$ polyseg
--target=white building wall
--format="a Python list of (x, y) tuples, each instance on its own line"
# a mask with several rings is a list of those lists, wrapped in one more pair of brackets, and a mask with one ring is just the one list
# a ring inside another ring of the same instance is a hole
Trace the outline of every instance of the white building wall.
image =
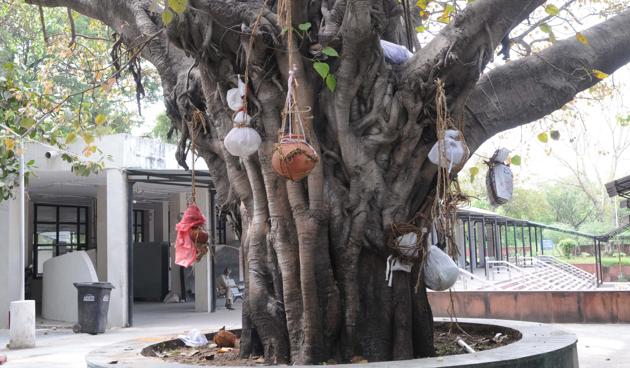
[[(211, 282), (212, 267), (210, 254), (208, 252), (201, 260), (194, 265), (195, 285), (195, 311), (200, 312), (210, 312), (212, 303)], [(197, 192), (197, 205), (206, 217), (206, 229), (211, 229), (210, 225), (209, 210), (209, 197), (207, 189)]]
[(97, 262), (97, 274), (100, 281), (107, 280), (107, 186), (100, 186), (97, 188), (96, 207), (95, 211), (96, 213), (96, 223), (95, 225), (97, 250), (97, 254), (96, 258)]
[(114, 287), (111, 293), (108, 318), (109, 325), (113, 327), (125, 327), (128, 323), (128, 243), (127, 182), (127, 178), (123, 171), (116, 169), (106, 169), (107, 179), (107, 240), (106, 244), (107, 260), (107, 279)]
[(24, 281), (20, 279), (20, 269), (26, 266), (19, 264), (19, 251), (20, 247), (19, 240), (19, 201), (16, 199), (10, 199), (5, 201), (0, 202), (0, 304), (0, 329), (4, 329), (9, 327), (9, 307), (11, 301), (19, 300), (19, 296), (20, 284)]

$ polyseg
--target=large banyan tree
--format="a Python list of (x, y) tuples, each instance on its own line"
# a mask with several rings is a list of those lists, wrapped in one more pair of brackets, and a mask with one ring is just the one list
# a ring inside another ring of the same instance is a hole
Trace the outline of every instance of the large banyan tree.
[[(620, 6), (616, 16), (542, 50), (486, 70), (501, 44), (509, 48), (511, 30), (526, 22), (544, 0), (470, 0), (463, 10), (447, 14), (447, 23), (423, 46), (408, 32), (421, 24), (417, 6), (406, 0), (284, 0), (198, 0), (163, 2), (172, 6), (167, 15), (150, 0), (26, 0), (33, 4), (51, 7), (66, 7), (110, 25), (130, 54), (137, 53), (154, 65), (160, 75), (167, 113), (180, 135), (178, 159), (184, 166), (190, 134), (188, 123), (197, 119), (195, 146), (208, 166), (220, 203), (238, 219), (246, 270), (247, 295), (243, 308), (241, 355), (263, 355), (268, 362), (289, 363), (347, 362), (358, 356), (371, 361), (433, 356), (432, 315), (424, 286), (414, 291), (420, 268), (416, 265), (410, 273), (397, 273), (390, 288), (384, 279), (392, 226), (430, 217), (439, 169), (426, 158), (436, 139), (436, 80), (444, 82), (448, 113), (461, 128), (471, 151), (498, 132), (539, 119), (571, 101), (577, 93), (599, 82), (593, 70), (611, 73), (630, 60), (630, 11)], [(309, 140), (321, 159), (309, 177), (296, 183), (278, 176), (272, 169), (271, 159), (283, 118), (290, 56), (299, 85), (295, 92)], [(245, 158), (231, 156), (222, 141), (233, 126), (231, 110), (227, 107), (226, 94), (247, 71), (248, 79), (248, 112), (263, 141), (257, 153)], [(414, 55), (401, 65), (386, 63), (379, 41), (383, 39), (415, 49)], [(313, 67), (313, 59), (325, 62), (337, 85), (327, 84)], [(277, 10), (290, 1), (292, 27), (282, 27)], [(339, 55), (326, 58), (321, 50), (328, 47)], [(294, 32), (293, 45), (287, 45), (287, 32)]]

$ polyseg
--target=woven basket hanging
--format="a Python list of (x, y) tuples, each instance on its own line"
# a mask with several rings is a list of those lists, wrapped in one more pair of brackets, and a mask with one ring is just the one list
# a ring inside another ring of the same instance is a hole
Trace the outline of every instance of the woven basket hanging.
[(309, 175), (316, 165), (319, 160), (316, 150), (307, 142), (304, 127), (297, 106), (294, 94), (294, 88), (296, 84), (294, 77), (295, 70), (290, 70), (289, 72), (287, 96), (285, 106), (285, 111), (281, 131), (278, 142), (274, 146), (272, 158), (272, 166), (274, 170), (279, 175), (293, 181), (298, 181)]

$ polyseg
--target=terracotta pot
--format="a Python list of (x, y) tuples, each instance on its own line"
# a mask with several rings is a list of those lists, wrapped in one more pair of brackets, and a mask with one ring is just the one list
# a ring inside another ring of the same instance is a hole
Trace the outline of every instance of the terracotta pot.
[(308, 175), (313, 169), (319, 160), (318, 156), (314, 148), (307, 143), (302, 135), (291, 134), (282, 136), (279, 143), (274, 146), (274, 150), (272, 158), (272, 166), (277, 174), (293, 181), (299, 181)]
[(190, 231), (190, 236), (191, 240), (197, 244), (204, 244), (208, 242), (209, 238), (209, 236), (207, 232), (201, 227), (193, 227)]
[(196, 260), (197, 262), (200, 261), (203, 256), (208, 253), (208, 246), (205, 244), (195, 244), (196, 252)]

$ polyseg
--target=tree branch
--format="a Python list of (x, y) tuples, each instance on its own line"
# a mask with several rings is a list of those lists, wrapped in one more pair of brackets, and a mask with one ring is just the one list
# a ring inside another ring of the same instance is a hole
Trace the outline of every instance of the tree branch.
[(433, 96), (433, 88), (427, 89), (426, 83), (432, 83), (434, 79), (439, 77), (445, 82), (447, 93), (451, 101), (451, 110), (458, 116), (468, 95), (474, 86), (487, 63), (493, 59), (494, 51), (501, 41), (510, 30), (519, 24), (537, 7), (545, 1), (541, 0), (516, 1), (510, 0), (479, 0), (469, 5), (424, 48), (415, 54), (407, 63), (403, 71), (401, 80), (405, 81), (409, 88), (418, 92), (423, 96)]
[(600, 82), (593, 74), (594, 69), (611, 73), (630, 61), (630, 9), (583, 32), (590, 45), (584, 45), (573, 37), (561, 41), (541, 52), (509, 63), (495, 69), (483, 76), (477, 84), (466, 104), (465, 121), (467, 128), (467, 142), (472, 149), (476, 149), (483, 141), (502, 131), (537, 120), (558, 109), (574, 98), (576, 94)]

